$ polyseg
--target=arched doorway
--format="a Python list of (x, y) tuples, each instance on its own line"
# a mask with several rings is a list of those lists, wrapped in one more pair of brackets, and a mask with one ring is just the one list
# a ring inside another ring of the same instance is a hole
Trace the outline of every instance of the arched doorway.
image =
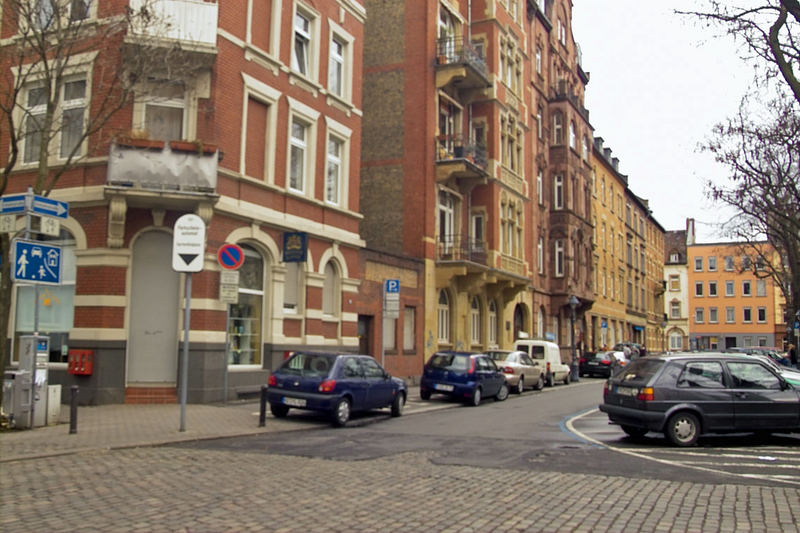
[(175, 384), (177, 375), (179, 296), (179, 274), (171, 269), (172, 245), (172, 235), (163, 231), (149, 231), (137, 238), (132, 249), (132, 263), (129, 312), (130, 312), (127, 364), (127, 384)]

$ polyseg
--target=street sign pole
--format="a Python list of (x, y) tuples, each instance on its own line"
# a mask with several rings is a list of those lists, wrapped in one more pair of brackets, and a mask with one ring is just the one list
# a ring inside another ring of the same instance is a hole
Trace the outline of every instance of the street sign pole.
[(180, 400), (181, 404), (180, 415), (180, 431), (185, 432), (185, 423), (187, 396), (188, 378), (188, 355), (191, 307), (192, 272), (186, 272), (185, 293), (184, 326), (184, 335), (181, 362), (181, 385)]

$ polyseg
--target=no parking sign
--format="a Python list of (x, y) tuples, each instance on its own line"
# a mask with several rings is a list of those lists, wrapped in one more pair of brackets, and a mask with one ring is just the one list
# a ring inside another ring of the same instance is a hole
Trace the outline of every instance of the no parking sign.
[(221, 267), (228, 270), (236, 270), (240, 268), (244, 261), (244, 253), (242, 248), (235, 244), (224, 244), (218, 251), (217, 258)]

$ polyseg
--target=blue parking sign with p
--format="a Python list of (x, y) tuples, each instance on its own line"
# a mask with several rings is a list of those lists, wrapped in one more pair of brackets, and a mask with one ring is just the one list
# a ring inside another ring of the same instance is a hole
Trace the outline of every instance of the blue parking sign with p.
[(385, 282), (385, 293), (400, 293), (400, 286), (399, 279), (386, 279)]
[(19, 240), (14, 241), (11, 267), (12, 279), (18, 282), (53, 284), (61, 284), (61, 247), (50, 245), (39, 242)]

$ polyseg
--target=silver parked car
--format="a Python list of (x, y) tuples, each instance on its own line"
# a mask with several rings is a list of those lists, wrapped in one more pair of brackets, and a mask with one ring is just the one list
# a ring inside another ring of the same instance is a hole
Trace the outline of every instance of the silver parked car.
[(489, 350), (486, 353), (495, 363), (505, 376), (508, 384), (512, 391), (521, 394), (527, 386), (540, 390), (544, 387), (545, 375), (545, 371), (539, 362), (529, 357), (525, 352), (519, 351), (495, 350)]

